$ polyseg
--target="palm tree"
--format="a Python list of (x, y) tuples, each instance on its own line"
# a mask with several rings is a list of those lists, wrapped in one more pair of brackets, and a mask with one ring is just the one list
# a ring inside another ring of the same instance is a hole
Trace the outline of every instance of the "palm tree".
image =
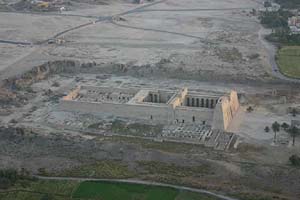
[(293, 147), (295, 143), (295, 139), (300, 133), (300, 129), (295, 126), (294, 126), (290, 128), (289, 131), (290, 134), (293, 138)]
[(288, 124), (284, 122), (285, 123), (281, 124), (281, 127), (285, 130), (286, 130), (290, 127), (289, 126)]
[(277, 133), (277, 131), (278, 133), (280, 129), (280, 125), (276, 120), (272, 125), (272, 129), (274, 133), (274, 143), (276, 143)]
[(296, 117), (297, 113), (296, 109), (294, 108), (293, 107), (292, 112), (293, 117)]

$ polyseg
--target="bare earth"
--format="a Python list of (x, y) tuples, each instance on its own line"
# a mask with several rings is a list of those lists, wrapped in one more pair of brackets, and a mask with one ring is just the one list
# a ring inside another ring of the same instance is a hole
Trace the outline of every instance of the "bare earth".
[[(133, 66), (139, 66), (141, 71), (135, 72), (149, 77), (150, 72), (144, 72), (144, 66), (148, 64), (152, 66), (154, 73), (167, 75), (171, 73), (173, 77), (187, 79), (188, 77), (199, 80), (259, 80), (267, 81), (272, 79), (269, 74), (271, 70), (258, 36), (260, 26), (257, 19), (249, 13), (252, 8), (256, 8), (260, 5), (250, 0), (219, 1), (204, 0), (200, 1), (192, 0), (183, 2), (178, 0), (168, 0), (146, 8), (141, 11), (124, 15), (121, 20), (104, 21), (69, 32), (61, 36), (66, 42), (60, 45), (46, 45), (47, 47), (38, 47), (37, 54), (43, 53), (43, 57), (40, 61), (71, 59), (83, 62), (89, 62), (93, 61), (100, 65), (109, 63), (116, 64), (127, 64), (129, 72)], [(0, 13), (0, 39), (6, 40), (27, 41), (33, 43), (51, 38), (57, 33), (68, 28), (96, 20), (96, 18), (85, 18), (84, 16), (92, 16), (96, 17), (111, 16), (136, 8), (136, 4), (121, 1), (115, 2), (105, 5), (96, 5), (76, 8), (70, 11), (65, 11), (63, 15), (78, 15), (82, 16), (52, 16), (39, 14), (30, 15), (26, 14)], [(0, 69), (7, 70), (17, 73), (19, 69), (33, 64), (30, 57), (15, 66), (10, 66), (34, 49), (30, 47), (24, 47), (1, 44), (1, 58)], [(155, 65), (163, 59), (167, 61), (158, 70)], [(17, 55), (12, 57), (6, 56), (7, 53)], [(33, 61), (36, 55), (31, 54)]]

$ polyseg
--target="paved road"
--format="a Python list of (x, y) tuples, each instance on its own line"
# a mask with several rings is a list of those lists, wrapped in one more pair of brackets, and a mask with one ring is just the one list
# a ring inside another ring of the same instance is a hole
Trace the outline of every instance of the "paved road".
[(237, 200), (237, 199), (226, 196), (212, 192), (203, 189), (199, 189), (188, 187), (174, 185), (161, 183), (147, 181), (127, 179), (105, 179), (89, 178), (85, 178), (65, 177), (49, 177), (39, 176), (35, 176), (36, 178), (46, 180), (58, 180), (77, 181), (101, 181), (119, 183), (128, 183), (145, 185), (160, 186), (164, 187), (168, 187), (180, 190), (184, 190), (203, 194), (207, 194), (218, 198), (224, 200)]
[(15, 41), (9, 40), (0, 40), (0, 43), (8, 44), (23, 45), (32, 45), (32, 43), (28, 42)]

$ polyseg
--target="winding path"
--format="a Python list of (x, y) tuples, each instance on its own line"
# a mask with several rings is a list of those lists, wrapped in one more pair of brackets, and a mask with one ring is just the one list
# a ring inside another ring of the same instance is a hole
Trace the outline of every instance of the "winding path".
[(296, 83), (300, 83), (300, 79), (292, 78), (288, 77), (281, 73), (281, 72), (277, 63), (275, 59), (277, 53), (277, 49), (274, 45), (270, 43), (264, 38), (266, 34), (264, 31), (265, 30), (261, 25), (261, 27), (258, 33), (259, 39), (265, 48), (268, 54), (269, 62), (272, 68), (272, 72), (273, 76), (279, 79), (289, 82)]
[(208, 41), (208, 40), (201, 37), (191, 35), (183, 33), (173, 32), (174, 31), (169, 31), (158, 29), (146, 28), (133, 26), (121, 24), (114, 22), (116, 21), (111, 20), (110, 23), (114, 25), (119, 27), (133, 29), (147, 31), (155, 32), (164, 33), (175, 35), (191, 38), (197, 39), (204, 43), (217, 44), (217, 43), (212, 41)]
[(104, 179), (90, 178), (86, 178), (66, 177), (49, 177), (39, 176), (35, 176), (36, 178), (44, 180), (56, 180), (75, 181), (102, 181), (106, 182), (123, 183), (128, 183), (145, 185), (154, 186), (159, 186), (173, 188), (179, 190), (183, 190), (197, 193), (210, 195), (218, 198), (222, 200), (237, 200), (237, 199), (219, 194), (202, 189), (192, 188), (190, 187), (180, 186), (169, 184), (160, 183), (147, 181), (140, 180), (126, 179)]
[(191, 12), (202, 11), (200, 12), (207, 11), (226, 11), (243, 10), (250, 10), (254, 8), (252, 7), (253, 8), (247, 7), (240, 7), (238, 8), (223, 8), (217, 9), (219, 8), (213, 9), (214, 8), (209, 9), (211, 8), (205, 9), (198, 8), (192, 9), (152, 9), (138, 10), (135, 12)]

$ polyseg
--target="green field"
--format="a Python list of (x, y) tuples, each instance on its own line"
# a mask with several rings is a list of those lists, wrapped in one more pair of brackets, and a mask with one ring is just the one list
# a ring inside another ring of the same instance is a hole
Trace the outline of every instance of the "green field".
[(190, 192), (184, 191), (180, 191), (176, 189), (166, 187), (154, 186), (150, 186), (135, 184), (120, 183), (102, 182), (91, 181), (87, 181), (82, 183), (73, 194), (73, 199), (90, 199), (113, 200), (216, 200), (216, 198)]
[(282, 48), (278, 51), (277, 60), (278, 65), (279, 63), (280, 70), (283, 74), (289, 77), (298, 78), (300, 78), (300, 46), (287, 46)]
[(137, 184), (118, 183), (94, 181), (87, 181), (83, 182), (73, 181), (43, 180), (37, 180), (35, 181), (19, 181), (12, 187), (7, 190), (0, 190), (0, 199), (3, 200), (218, 200), (216, 198), (202, 194), (179, 190), (167, 187), (153, 186), (149, 186)]

